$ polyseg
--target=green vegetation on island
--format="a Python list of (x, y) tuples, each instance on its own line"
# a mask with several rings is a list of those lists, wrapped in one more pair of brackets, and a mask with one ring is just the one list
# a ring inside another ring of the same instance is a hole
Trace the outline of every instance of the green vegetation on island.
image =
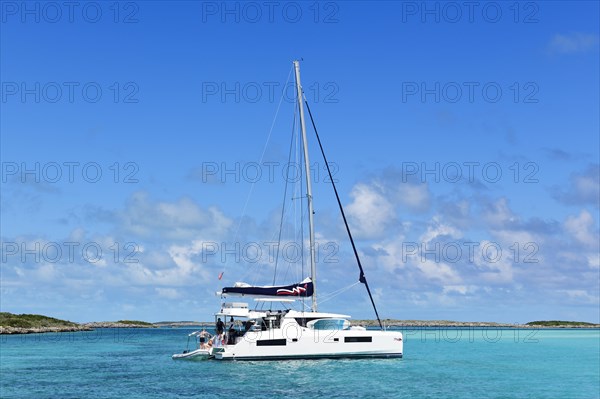
[(78, 331), (86, 331), (91, 329), (87, 326), (83, 326), (73, 322), (35, 314), (14, 314), (7, 312), (0, 312), (0, 334), (23, 334), (32, 333), (55, 332)]
[(35, 314), (20, 314), (18, 315), (7, 312), (0, 312), (0, 326), (6, 327), (25, 328), (57, 327), (65, 327), (63, 326), (74, 327), (79, 325), (72, 322)]
[(141, 321), (133, 320), (121, 320), (114, 322), (109, 321), (97, 322), (93, 322), (85, 323), (84, 325), (91, 328), (95, 329), (100, 328), (157, 328), (157, 326), (151, 323)]
[(118, 320), (117, 323), (129, 325), (135, 325), (147, 327), (154, 327), (154, 324), (148, 322), (136, 320)]
[(570, 321), (550, 320), (545, 321), (532, 321), (525, 324), (529, 326), (542, 327), (596, 327), (599, 325), (595, 324), (586, 322)]

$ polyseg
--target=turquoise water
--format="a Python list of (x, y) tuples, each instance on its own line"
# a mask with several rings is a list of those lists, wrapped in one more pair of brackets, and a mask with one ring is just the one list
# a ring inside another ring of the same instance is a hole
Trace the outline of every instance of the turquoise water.
[(391, 398), (600, 398), (600, 330), (495, 330), (451, 329), (405, 330), (405, 355), (403, 359), (283, 361), (261, 362), (172, 361), (170, 355), (185, 349), (186, 335), (193, 329), (103, 329), (91, 332), (13, 336), (0, 336), (0, 398), (262, 398), (266, 397)]

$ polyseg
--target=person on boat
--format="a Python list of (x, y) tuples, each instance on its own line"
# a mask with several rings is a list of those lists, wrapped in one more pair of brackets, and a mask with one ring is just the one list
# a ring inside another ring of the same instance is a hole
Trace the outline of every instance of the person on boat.
[(211, 342), (206, 338), (210, 337), (210, 334), (203, 329), (199, 335), (200, 348), (203, 349), (207, 349), (208, 346), (207, 341)]
[(216, 325), (216, 330), (218, 336), (224, 332), (224, 324), (220, 317), (218, 319)]
[(200, 337), (210, 337), (210, 334), (204, 329), (200, 332), (199, 336), (200, 334)]
[(244, 325), (244, 332), (248, 332), (251, 328), (254, 323), (254, 321), (252, 320), (247, 320)]
[(209, 346), (211, 346), (216, 348), (220, 347), (224, 344), (223, 339), (224, 338), (222, 333), (220, 333), (213, 337), (209, 342)]
[(228, 331), (228, 344), (235, 344), (236, 331), (234, 327), (234, 319), (232, 316), (230, 320), (230, 325)]

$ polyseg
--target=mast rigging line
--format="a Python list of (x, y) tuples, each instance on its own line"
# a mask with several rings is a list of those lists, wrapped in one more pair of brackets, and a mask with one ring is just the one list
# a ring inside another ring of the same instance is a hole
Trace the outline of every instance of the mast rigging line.
[[(287, 77), (286, 82), (283, 88), (275, 114), (271, 124), (267, 138), (259, 161), (259, 165), (261, 165), (263, 161), (275, 124), (284, 98), (285, 93), (285, 89), (290, 81), (290, 77), (294, 68), (292, 65)], [(250, 189), (242, 210), (242, 214), (236, 229), (233, 242), (235, 243), (237, 240), (243, 220), (244, 219), (249, 201), (253, 193), (256, 181), (252, 181)], [(227, 264), (225, 264), (219, 276), (220, 281), (223, 275), (224, 275)]]
[(330, 300), (344, 292), (350, 289), (359, 284), (360, 284), (360, 281), (357, 281), (347, 286), (327, 294), (321, 296), (320, 299), (320, 304), (321, 304)]
[(341, 214), (349, 237), (356, 260), (360, 270), (359, 281), (365, 285), (367, 291), (381, 329), (383, 330), (383, 326), (380, 318), (369, 286), (357, 251), (355, 243), (348, 224), (338, 192), (324, 151), (309, 105), (305, 97), (304, 98), (304, 102), (307, 108), (316, 137), (322, 154), (329, 177), (334, 191)]
[(285, 204), (287, 196), (288, 185), (289, 179), (289, 165), (291, 161), (295, 132), (296, 117), (296, 113), (294, 113), (294, 118), (292, 126), (292, 132), (289, 151), (288, 158), (288, 168), (285, 179), (285, 186), (282, 207), (281, 213), (281, 217), (279, 229), (277, 249), (275, 263), (273, 281), (273, 285), (275, 285), (277, 273), (277, 269), (279, 257), (281, 240), (283, 225), (285, 214)]

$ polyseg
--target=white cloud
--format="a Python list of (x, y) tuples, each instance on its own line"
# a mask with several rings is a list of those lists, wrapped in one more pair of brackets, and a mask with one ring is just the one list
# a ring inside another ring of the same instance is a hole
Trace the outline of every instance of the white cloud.
[(538, 245), (542, 245), (542, 240), (539, 236), (532, 233), (524, 229), (517, 229), (513, 230), (509, 229), (491, 230), (492, 235), (497, 239), (498, 243), (504, 247), (507, 250), (516, 243), (521, 247), (531, 244)]
[(158, 296), (169, 299), (177, 299), (181, 298), (181, 292), (178, 290), (174, 288), (168, 288), (159, 287), (155, 288), (155, 290), (158, 295)]
[(191, 244), (187, 245), (171, 245), (168, 250), (168, 252), (172, 259), (178, 267), (183, 273), (190, 273), (194, 269), (197, 264), (192, 258), (200, 254), (203, 249), (204, 241), (200, 240), (194, 240)]
[(563, 203), (571, 205), (591, 205), (596, 207), (600, 207), (600, 165), (596, 164), (590, 164), (584, 171), (571, 174), (568, 185), (557, 186), (552, 189), (554, 198)]
[(378, 264), (382, 265), (385, 271), (392, 273), (397, 269), (404, 268), (403, 244), (405, 240), (403, 234), (389, 239), (387, 239), (382, 242), (374, 244), (372, 247), (375, 253), (374, 258), (372, 262)]
[(503, 197), (491, 204), (484, 210), (483, 215), (483, 219), (487, 222), (493, 227), (501, 227), (512, 224), (517, 222), (517, 218), (515, 214), (511, 211), (508, 205), (508, 200)]
[(369, 251), (370, 262), (383, 266), (383, 271), (388, 274), (387, 280), (392, 281), (398, 278), (397, 272), (401, 270), (399, 277), (405, 285), (407, 281), (425, 281), (439, 285), (457, 284), (463, 281), (454, 263), (445, 261), (443, 254), (442, 246), (431, 243), (441, 237), (459, 238), (463, 235), (459, 230), (448, 224), (441, 221), (437, 216), (427, 225), (427, 230), (422, 233), (419, 242), (407, 239), (405, 235), (401, 234), (383, 240), (370, 246), (373, 251)]
[(586, 210), (582, 210), (578, 216), (571, 216), (567, 218), (564, 224), (565, 228), (579, 243), (592, 248), (598, 245), (599, 241), (598, 233), (593, 231), (595, 222), (593, 216)]
[(47, 263), (43, 263), (35, 269), (34, 273), (39, 280), (49, 282), (53, 281), (59, 275), (54, 265)]
[(452, 293), (463, 295), (472, 294), (476, 292), (479, 288), (475, 286), (469, 285), (445, 285), (442, 292), (444, 295), (447, 294), (454, 294)]
[(445, 236), (453, 238), (458, 238), (462, 237), (462, 232), (449, 224), (443, 222), (439, 216), (434, 216), (431, 221), (428, 225), (425, 233), (421, 235), (420, 239), (423, 243), (427, 243), (439, 237), (443, 237)]
[(139, 192), (133, 194), (121, 216), (121, 222), (126, 230), (142, 237), (150, 237), (155, 236), (178, 240), (184, 240), (193, 239), (202, 234), (210, 236), (221, 235), (232, 225), (232, 221), (216, 208), (212, 207), (205, 209), (200, 208), (195, 202), (188, 198), (182, 198), (175, 202), (153, 202), (146, 193)]
[(564, 290), (559, 290), (560, 293), (564, 293), (569, 299), (574, 300), (578, 302), (585, 302), (591, 304), (598, 304), (598, 296), (589, 293), (588, 291), (580, 289), (568, 289)]
[(423, 273), (423, 274), (428, 280), (437, 281), (443, 284), (459, 284), (462, 280), (457, 272), (448, 264), (444, 262), (437, 262), (427, 259), (423, 259), (413, 264)]
[(494, 242), (483, 240), (477, 248), (473, 260), (473, 264), (477, 270), (477, 274), (476, 278), (485, 283), (502, 284), (509, 284), (514, 282), (513, 260), (510, 253), (509, 248), (503, 247)]
[(425, 211), (429, 206), (430, 196), (427, 184), (414, 184), (404, 183), (396, 187), (395, 197), (401, 204), (405, 205), (408, 209), (416, 211)]
[(352, 230), (356, 231), (357, 237), (368, 239), (380, 238), (390, 233), (387, 229), (398, 224), (397, 213), (399, 209), (404, 208), (411, 212), (424, 212), (430, 208), (430, 193), (427, 183), (408, 181), (402, 177), (402, 173), (391, 170), (384, 172), (382, 176), (367, 183), (359, 183), (354, 186), (351, 192), (352, 202), (345, 207), (352, 223)]
[[(169, 287), (195, 286), (208, 283), (211, 276), (209, 263), (203, 261), (201, 255), (207, 241), (203, 240), (194, 240), (187, 244), (171, 244), (164, 250), (168, 255), (168, 260), (162, 256), (156, 255), (150, 256), (148, 260), (142, 257), (141, 262), (127, 264), (125, 275), (128, 281), (134, 282), (136, 285), (149, 286), (156, 285), (162, 288)], [(149, 261), (158, 260), (159, 264), (157, 265)]]
[(574, 185), (577, 192), (580, 197), (587, 199), (591, 202), (598, 204), (599, 194), (600, 190), (600, 186), (598, 169), (596, 166), (595, 171), (595, 175), (590, 174), (586, 174), (578, 175), (574, 177)]
[(566, 54), (581, 53), (597, 49), (599, 40), (598, 35), (594, 34), (589, 34), (578, 32), (567, 34), (555, 34), (551, 40), (548, 46), (549, 51), (553, 53)]
[(381, 237), (385, 232), (387, 226), (395, 220), (395, 212), (394, 207), (390, 201), (386, 198), (380, 187), (376, 185), (368, 185), (360, 183), (354, 186), (350, 195), (354, 199), (346, 208), (349, 216), (352, 222), (352, 228), (356, 233), (357, 237), (366, 238), (374, 238)]
[(600, 253), (596, 252), (595, 253), (591, 253), (587, 255), (588, 264), (590, 268), (596, 269), (600, 269)]

